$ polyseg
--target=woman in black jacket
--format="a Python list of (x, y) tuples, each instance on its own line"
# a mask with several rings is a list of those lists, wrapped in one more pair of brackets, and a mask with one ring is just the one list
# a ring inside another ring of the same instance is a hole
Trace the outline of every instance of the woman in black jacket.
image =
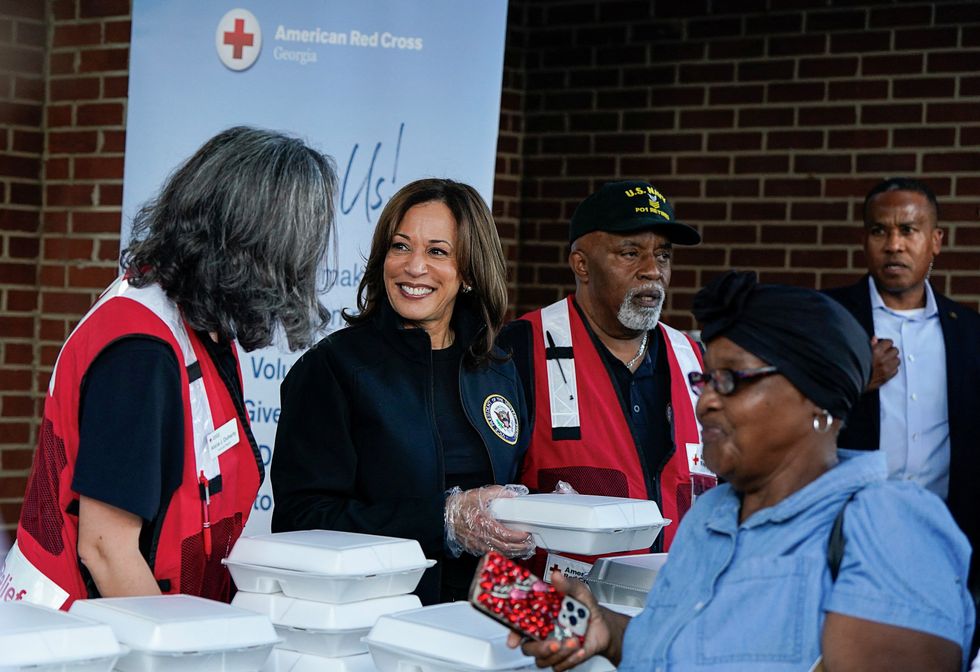
[(417, 539), (427, 556), (441, 562), (426, 574), (416, 592), (425, 603), (465, 598), (478, 555), (492, 548), (512, 556), (527, 555), (533, 546), (528, 535), (499, 525), (487, 511), (492, 498), (514, 494), (502, 485), (513, 480), (528, 442), (527, 409), (515, 366), (494, 343), (503, 321), (507, 303), (504, 258), (491, 213), (474, 188), (446, 179), (426, 179), (410, 183), (393, 196), (381, 214), (358, 293), (358, 314), (343, 314), (349, 326), (326, 337), (295, 364), (281, 386), (282, 407), (272, 468), (274, 497), (273, 530), (332, 529)]

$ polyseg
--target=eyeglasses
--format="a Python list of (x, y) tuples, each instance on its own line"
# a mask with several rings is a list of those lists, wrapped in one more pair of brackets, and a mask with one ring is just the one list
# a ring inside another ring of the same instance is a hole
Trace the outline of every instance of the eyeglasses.
[(774, 366), (768, 366), (759, 368), (739, 371), (723, 368), (705, 372), (692, 371), (688, 375), (690, 384), (696, 395), (701, 395), (706, 384), (710, 385), (718, 395), (727, 396), (733, 394), (741, 382), (761, 378), (778, 372), (778, 368)]

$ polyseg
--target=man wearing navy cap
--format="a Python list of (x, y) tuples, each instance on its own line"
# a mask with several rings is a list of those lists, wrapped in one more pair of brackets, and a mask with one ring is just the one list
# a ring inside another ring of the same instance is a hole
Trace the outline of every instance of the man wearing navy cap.
[[(563, 480), (580, 493), (657, 500), (665, 517), (673, 521), (657, 544), (666, 549), (693, 496), (716, 483), (714, 476), (702, 465), (699, 427), (694, 415), (695, 398), (687, 383), (687, 372), (702, 369), (700, 350), (689, 337), (659, 321), (671, 273), (672, 246), (699, 244), (701, 235), (693, 228), (676, 220), (672, 206), (658, 190), (642, 180), (606, 183), (578, 206), (571, 220), (569, 264), (577, 282), (575, 294), (512, 322), (500, 337), (505, 348), (510, 347), (524, 382), (532, 417), (532, 438), (521, 473), (521, 482), (538, 491), (550, 492)], [(587, 568), (565, 558), (551, 557), (547, 567), (571, 568), (566, 573), (575, 574)]]

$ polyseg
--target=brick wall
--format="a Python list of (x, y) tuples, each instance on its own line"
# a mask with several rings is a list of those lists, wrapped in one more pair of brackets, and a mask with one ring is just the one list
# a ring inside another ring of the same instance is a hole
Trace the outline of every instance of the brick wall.
[(29, 445), (35, 408), (33, 397), (35, 325), (37, 310), (37, 261), (39, 250), (43, 137), (44, 66), (46, 30), (44, 3), (2, 3), (0, 7), (0, 379), (0, 519), (13, 520), (24, 489), (31, 456)]
[(521, 240), (518, 256), (519, 310), (552, 301), (569, 288), (565, 223), (579, 200), (602, 182), (617, 177), (648, 178), (674, 202), (679, 216), (700, 228), (706, 241), (699, 247), (677, 249), (666, 319), (679, 327), (694, 327), (688, 310), (695, 291), (719, 268), (758, 269), (764, 280), (828, 287), (856, 279), (864, 266), (857, 248), (858, 206), (868, 188), (884, 175), (907, 174), (923, 176), (939, 194), (947, 244), (936, 264), (934, 286), (975, 308), (980, 300), (980, 178), (980, 3), (971, 0), (927, 3), (844, 0), (683, 0), (528, 3)]
[[(677, 249), (667, 317), (677, 327), (694, 326), (687, 310), (694, 292), (711, 274), (732, 266), (759, 269), (764, 279), (823, 287), (851, 280), (860, 273), (856, 208), (865, 190), (881, 176), (898, 172), (924, 176), (940, 194), (948, 243), (936, 266), (936, 287), (975, 307), (980, 301), (980, 69), (980, 4), (970, 0), (882, 2), (851, 0), (510, 0), (494, 208), (510, 265), (512, 298), (517, 312), (555, 300), (571, 287), (565, 260), (567, 221), (576, 204), (602, 181), (620, 177), (647, 177), (675, 202), (679, 214), (703, 231), (703, 246)], [(0, 516), (15, 521), (33, 448), (40, 397), (61, 341), (113, 274), (118, 255), (129, 32), (128, 0), (0, 0), (0, 245)]]

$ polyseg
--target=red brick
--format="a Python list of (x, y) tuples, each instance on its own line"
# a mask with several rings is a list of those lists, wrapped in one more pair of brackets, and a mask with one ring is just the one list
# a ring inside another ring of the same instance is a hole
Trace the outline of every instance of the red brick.
[(947, 78), (906, 78), (896, 79), (893, 84), (893, 94), (895, 98), (916, 98), (914, 99), (945, 97), (953, 97), (955, 93), (956, 81), (952, 76)]
[(77, 113), (77, 126), (107, 126), (120, 125), (124, 122), (123, 111), (123, 105), (120, 103), (97, 103), (93, 104), (82, 104), (78, 106)]
[(844, 220), (847, 216), (847, 203), (843, 202), (821, 201), (816, 202), (795, 202), (790, 204), (790, 219), (795, 221), (802, 220), (814, 220), (819, 221), (823, 220), (836, 221)]
[(870, 189), (881, 180), (878, 178), (872, 178), (829, 178), (825, 180), (824, 189), (825, 196), (830, 197), (858, 197), (863, 198)]
[[(820, 227), (821, 239), (821, 243), (829, 245), (840, 245), (859, 246), (861, 243), (861, 232), (863, 228), (859, 223), (855, 222), (856, 223), (844, 225), (824, 225)], [(828, 286), (836, 286), (832, 284)]]
[(953, 52), (936, 52), (928, 54), (927, 67), (928, 72), (963, 72), (974, 73), (980, 70), (980, 50), (965, 50), (961, 49)]
[(72, 115), (72, 105), (49, 105), (47, 108), (47, 124), (49, 128), (61, 126), (70, 126), (72, 123), (71, 115)]
[(79, 18), (86, 18), (118, 16), (126, 17), (130, 14), (129, 0), (78, 0), (79, 4)]
[(734, 59), (739, 60), (762, 56), (765, 52), (765, 41), (760, 38), (744, 38), (728, 40), (713, 40), (708, 45), (708, 59)]
[(770, 155), (758, 156), (755, 155), (751, 156), (735, 156), (734, 172), (737, 174), (783, 174), (789, 171), (789, 157), (784, 155)]
[(752, 248), (737, 248), (731, 250), (731, 267), (752, 269), (762, 267), (786, 267), (786, 251), (778, 249)]
[(541, 153), (550, 154), (560, 154), (564, 155), (582, 153), (588, 153), (591, 149), (592, 144), (590, 135), (569, 135), (561, 134), (559, 135), (550, 135), (542, 138)]
[(7, 290), (7, 297), (6, 310), (13, 312), (33, 312), (37, 310), (38, 304), (38, 292), (33, 288), (29, 291), (20, 291), (12, 289)]
[(926, 119), (929, 124), (937, 123), (960, 122), (977, 122), (979, 118), (977, 102), (963, 102), (961, 103), (931, 103), (927, 105)]
[(768, 86), (768, 102), (773, 103), (802, 102), (822, 102), (825, 98), (826, 86), (824, 82), (795, 82), (791, 83), (773, 83)]
[(14, 259), (27, 260), (36, 259), (38, 255), (40, 247), (40, 241), (35, 237), (8, 236), (7, 241), (7, 245), (8, 255)]
[(107, 44), (114, 43), (129, 43), (131, 38), (131, 22), (127, 20), (122, 21), (113, 21), (105, 22), (105, 38), (104, 42)]
[(678, 201), (677, 206), (678, 212), (683, 212), (685, 221), (694, 225), (694, 222), (723, 221), (728, 221), (727, 212), (727, 206), (723, 203), (711, 203)]
[[(663, 65), (658, 67), (647, 66), (636, 68), (624, 67), (622, 73), (624, 86), (645, 85), (655, 85), (672, 84), (676, 82), (676, 65)], [(581, 73), (572, 73), (570, 85), (575, 86), (590, 85), (578, 80), (576, 76), (585, 76), (586, 72)]]
[(854, 130), (829, 130), (828, 135), (828, 149), (839, 149), (844, 148), (855, 149), (879, 148), (888, 146), (888, 130), (858, 129)]
[[(726, 250), (710, 247), (710, 240), (706, 238), (705, 243), (697, 247), (685, 248), (679, 254), (685, 266), (704, 267), (711, 268), (725, 265)], [(706, 236), (710, 234), (706, 231)], [(689, 217), (685, 214), (685, 218)]]
[(119, 71), (128, 69), (129, 57), (129, 48), (108, 48), (102, 49), (81, 50), (80, 55), (79, 72), (90, 72)]
[(913, 49), (918, 50), (944, 48), (957, 48), (957, 28), (926, 28), (920, 26), (916, 28), (895, 31), (895, 48), (899, 50)]
[(732, 81), (735, 71), (734, 63), (694, 63), (681, 65), (679, 72), (679, 81), (685, 83), (702, 83), (706, 82), (715, 83)]
[[(0, 320), (0, 337), (7, 338), (31, 338), (33, 335), (33, 317), (28, 316), (24, 317), (9, 315), (5, 315), (3, 320)], [(0, 264), (0, 270), (7, 264)], [(9, 372), (5, 372), (6, 377)]]
[(692, 38), (713, 37), (726, 37), (741, 33), (741, 17), (736, 18), (712, 19), (688, 22), (687, 29), (688, 36)]
[[(4, 347), (4, 359), (3, 363), (8, 366), (29, 365), (33, 364), (33, 346), (29, 343), (23, 343), (7, 342)], [(20, 408), (20, 404), (21, 398), (7, 395), (3, 399), (2, 403), (5, 415), (13, 415), (15, 414), (6, 412), (12, 408), (16, 409)], [(11, 391), (8, 386), (7, 391)]]
[(947, 248), (942, 254), (937, 262), (943, 269), (960, 270), (975, 272), (980, 266), (980, 252), (971, 252), (951, 250)]
[(972, 171), (980, 171), (980, 153), (974, 152), (947, 152), (939, 154), (928, 154), (923, 157), (923, 172), (949, 172)]
[(971, 146), (980, 145), (980, 127), (962, 127), (960, 133), (960, 146)]
[(704, 236), (706, 240), (710, 240), (712, 244), (729, 243), (754, 243), (758, 242), (758, 227), (755, 225), (735, 225), (709, 224), (704, 227)]
[(757, 197), (759, 194), (759, 181), (756, 179), (708, 179), (706, 183), (706, 197)]
[(662, 153), (667, 152), (671, 153), (689, 151), (699, 151), (702, 147), (702, 135), (698, 133), (681, 133), (659, 134), (654, 133), (650, 137), (648, 143), (648, 151), (656, 153)]
[(794, 173), (839, 173), (851, 171), (851, 156), (844, 154), (815, 154), (813, 155), (796, 155), (794, 158)]
[(94, 187), (90, 185), (48, 184), (46, 188), (47, 205), (54, 207), (84, 206), (93, 204), (93, 197)]
[(119, 239), (112, 240), (102, 239), (98, 241), (98, 247), (96, 256), (97, 260), (118, 262), (120, 253)]
[(833, 102), (848, 100), (864, 100), (883, 99), (888, 97), (889, 89), (889, 84), (887, 80), (877, 80), (857, 79), (844, 81), (832, 81), (828, 83), (828, 101)]
[(35, 157), (16, 156), (8, 155), (4, 157), (2, 168), (0, 168), (0, 176), (28, 179), (37, 179), (40, 174), (40, 159)]
[(4, 64), (6, 72), (17, 73), (40, 73), (43, 66), (43, 51), (32, 48), (22, 48), (0, 44), (0, 61)]
[(75, 51), (70, 52), (64, 52), (52, 53), (49, 57), (48, 61), (49, 67), (49, 75), (60, 75), (75, 74)]
[(4, 102), (3, 106), (0, 109), (0, 124), (6, 125), (27, 126), (35, 127), (39, 126), (42, 116), (42, 108), (41, 104), (31, 103)]
[(685, 129), (696, 128), (729, 128), (733, 126), (734, 118), (734, 113), (732, 110), (720, 109), (712, 110), (682, 110), (680, 114), (680, 127)]
[(759, 281), (763, 283), (769, 283), (790, 285), (807, 288), (816, 288), (816, 273), (792, 271), (764, 271), (759, 274)]
[(922, 119), (922, 104), (877, 104), (863, 106), (861, 110), (861, 124), (887, 124), (920, 123)]
[(104, 98), (108, 99), (113, 98), (126, 98), (128, 94), (128, 86), (129, 80), (128, 76), (107, 76), (103, 78), (103, 88)]
[(618, 122), (618, 114), (610, 112), (595, 112), (593, 113), (575, 113), (568, 115), (569, 123), (569, 130), (574, 131), (606, 131), (617, 130)]
[(824, 131), (802, 130), (797, 131), (772, 131), (767, 134), (767, 149), (815, 149), (823, 147)]
[(790, 252), (790, 263), (791, 267), (796, 268), (802, 267), (807, 268), (839, 268), (847, 266), (847, 259), (848, 255), (847, 251), (839, 250), (795, 250)]
[(864, 11), (850, 11), (812, 12), (807, 14), (806, 27), (807, 32), (858, 30), (867, 28), (867, 18)]
[(762, 85), (736, 85), (734, 86), (712, 86), (709, 90), (709, 105), (759, 104), (764, 101), (765, 89)]
[(908, 76), (918, 74), (923, 71), (923, 56), (919, 54), (903, 55), (862, 56), (861, 71), (862, 76), (887, 75), (895, 75)]
[(858, 74), (858, 59), (854, 57), (828, 57), (826, 58), (809, 58), (801, 59), (799, 65), (799, 78), (815, 78), (852, 77)]
[(69, 175), (70, 162), (68, 158), (49, 158), (45, 163), (44, 169), (46, 179), (51, 180), (56, 180), (67, 179)]
[(87, 260), (92, 258), (93, 252), (93, 240), (85, 238), (56, 238), (50, 237), (45, 239), (44, 244), (44, 259), (49, 261), (58, 260)]
[(29, 441), (30, 435), (30, 423), (26, 422), (0, 422), (0, 444), (25, 444)]
[(676, 160), (677, 165), (676, 174), (727, 174), (729, 171), (729, 158), (725, 157), (702, 157), (678, 157)]
[(817, 229), (814, 227), (794, 225), (765, 225), (761, 227), (761, 243), (806, 244), (813, 244), (817, 242)]
[(952, 293), (956, 294), (980, 294), (980, 276), (958, 276), (951, 278)]
[(625, 112), (623, 115), (623, 130), (652, 130), (673, 129), (675, 125), (675, 115), (674, 111), (656, 110), (636, 112)]
[[(980, 227), (974, 226), (970, 227), (961, 225), (956, 227), (955, 234), (955, 245), (960, 246), (980, 246)], [(980, 275), (976, 278), (980, 282)]]
[[(594, 143), (595, 151), (605, 153), (641, 153), (645, 150), (646, 144), (646, 138), (643, 134), (633, 133), (619, 133), (615, 134), (607, 134), (595, 136)], [(572, 153), (566, 151), (565, 154)]]
[(6, 476), (0, 477), (0, 497), (5, 498), (22, 498), (26, 491), (27, 477), (25, 474), (20, 476)]
[(856, 168), (857, 172), (869, 172), (880, 174), (913, 173), (916, 169), (916, 156), (912, 154), (858, 154)]
[(957, 187), (956, 194), (959, 196), (975, 196), (980, 194), (980, 177), (959, 177), (957, 180)]
[(619, 174), (625, 175), (644, 176), (650, 177), (665, 174), (669, 174), (671, 169), (671, 162), (669, 158), (651, 157), (623, 157), (619, 159), (620, 163), (620, 167)]
[(810, 54), (818, 54), (825, 53), (827, 44), (827, 36), (820, 34), (804, 34), (806, 35), (771, 37), (768, 42), (768, 56), (777, 57)]
[(702, 195), (701, 188), (701, 182), (697, 180), (673, 179), (668, 178), (662, 179), (658, 177), (652, 185), (657, 188), (671, 200), (678, 197), (698, 197)]
[(102, 26), (98, 23), (72, 24), (59, 23), (55, 25), (53, 36), (53, 44), (54, 48), (98, 44), (101, 40)]
[(928, 25), (932, 18), (932, 7), (928, 5), (921, 5), (917, 6), (909, 6), (882, 8), (875, 8), (871, 10), (869, 25), (873, 28), (906, 26), (913, 25), (917, 26)]
[(101, 153), (122, 153), (125, 149), (125, 131), (117, 131), (103, 130), (102, 135), (103, 141), (100, 149)]
[(754, 108), (743, 108), (738, 111), (738, 128), (769, 128), (781, 126), (790, 126), (794, 125), (795, 110), (791, 107), (758, 107)]
[(123, 157), (106, 157), (92, 158), (78, 157), (74, 159), (74, 178), (78, 180), (109, 179), (117, 179), (122, 177), (123, 171)]
[(975, 23), (980, 22), (980, 5), (972, 2), (965, 2), (961, 3), (951, 3), (948, 5), (936, 5), (934, 22), (937, 24), (948, 23)]
[(806, 126), (853, 125), (856, 121), (856, 108), (852, 106), (804, 106), (799, 109), (799, 126)]
[[(595, 108), (602, 109), (644, 108), (649, 105), (647, 89), (618, 89), (616, 90), (598, 92)], [(558, 109), (593, 109), (592, 94), (586, 94), (583, 99), (579, 101), (578, 105), (565, 105)]]
[(767, 60), (763, 61), (750, 61), (738, 63), (738, 81), (758, 81), (791, 80), (794, 74), (794, 62), (790, 60)]
[(646, 58), (647, 48), (642, 45), (638, 46), (628, 45), (626, 46), (620, 46), (600, 48), (596, 48), (595, 61), (596, 65), (601, 66), (618, 66), (624, 62), (629, 63), (643, 62)]
[(835, 54), (840, 53), (864, 53), (880, 51), (889, 51), (891, 43), (891, 31), (863, 31), (855, 33), (831, 34), (830, 39), (830, 52)]
[(780, 33), (797, 33), (802, 30), (803, 22), (803, 15), (799, 13), (779, 14), (771, 14), (767, 13), (757, 16), (746, 16), (746, 34), (774, 35)]
[(759, 150), (762, 146), (762, 133), (758, 132), (722, 132), (718, 133), (709, 133), (708, 138), (707, 151), (727, 151), (750, 150)]
[(41, 103), (44, 99), (44, 81), (39, 77), (16, 77), (14, 80), (14, 97), (20, 100)]
[(786, 205), (782, 203), (762, 203), (755, 201), (748, 202), (736, 202), (732, 204), (732, 213), (731, 217), (732, 221), (760, 221), (785, 220)]
[(821, 187), (819, 179), (811, 178), (769, 178), (765, 180), (764, 189), (764, 196), (769, 197), (816, 196), (819, 196), (821, 192)]
[(84, 78), (59, 78), (50, 80), (49, 85), (51, 100), (58, 101), (90, 99), (99, 98), (100, 92), (99, 78), (95, 77), (86, 77)]
[(87, 311), (91, 304), (91, 296), (87, 293), (56, 292), (44, 291), (42, 289), (41, 296), (42, 311), (48, 314), (71, 314), (80, 315)]
[(20, 205), (35, 206), (39, 207), (42, 203), (41, 192), (41, 188), (39, 183), (11, 183), (9, 201), (13, 205)]
[(955, 140), (956, 129), (952, 127), (917, 127), (913, 128), (899, 128), (893, 129), (893, 145), (897, 147), (923, 147), (952, 146)]

